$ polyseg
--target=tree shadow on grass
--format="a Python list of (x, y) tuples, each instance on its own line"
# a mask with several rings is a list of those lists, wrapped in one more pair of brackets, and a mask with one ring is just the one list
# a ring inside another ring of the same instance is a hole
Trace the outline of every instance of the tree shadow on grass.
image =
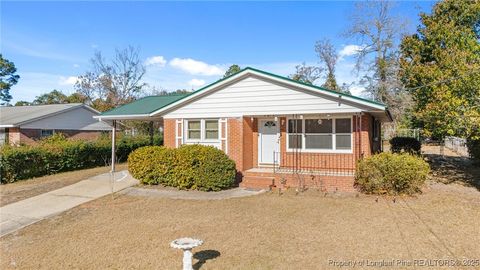
[(434, 179), (445, 184), (455, 183), (454, 182), (473, 187), (480, 191), (480, 165), (475, 163), (473, 160), (466, 157), (456, 156), (443, 156), (439, 154), (423, 154), (429, 161), (431, 167), (432, 173)]
[(220, 256), (221, 254), (219, 251), (215, 250), (205, 250), (197, 252), (192, 256), (199, 261), (193, 265), (193, 269), (197, 270), (201, 268), (206, 262), (208, 260), (214, 259)]

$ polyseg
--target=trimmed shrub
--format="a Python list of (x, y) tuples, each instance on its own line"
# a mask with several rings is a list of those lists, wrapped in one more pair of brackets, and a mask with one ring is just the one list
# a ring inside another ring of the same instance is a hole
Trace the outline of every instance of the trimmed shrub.
[(430, 169), (428, 163), (421, 158), (413, 155), (405, 154), (381, 153), (361, 160), (358, 164), (355, 179), (355, 184), (363, 192), (371, 194), (413, 194), (419, 192), (426, 179)]
[(417, 154), (418, 156), (421, 152), (421, 145), (420, 141), (414, 138), (410, 137), (395, 137), (391, 139), (390, 138), (391, 151), (394, 153), (400, 153), (404, 152), (412, 154)]
[(185, 145), (177, 149), (169, 149), (162, 147), (143, 147), (132, 152), (128, 159), (128, 167), (133, 176), (145, 184), (162, 184), (168, 186), (176, 187), (180, 189), (194, 189), (206, 191), (217, 191), (231, 187), (234, 183), (236, 174), (235, 163), (222, 151), (212, 146), (196, 145)]
[(175, 176), (176, 186), (180, 188), (195, 189), (206, 191), (216, 191), (228, 188), (232, 186), (234, 182), (236, 173), (235, 164), (224, 152), (212, 146), (196, 145), (184, 145), (177, 149), (177, 165), (174, 170), (175, 172)]
[(467, 139), (467, 146), (470, 157), (474, 159), (475, 161), (480, 162), (480, 139), (475, 139), (477, 140), (471, 139)]
[(141, 182), (145, 184), (163, 184), (168, 185), (168, 183), (172, 182), (169, 178), (172, 174), (172, 169), (175, 162), (174, 150), (166, 148), (162, 146), (148, 146), (137, 149), (130, 154), (128, 158), (128, 169), (134, 178), (141, 179)]
[[(105, 166), (111, 163), (111, 140), (104, 138), (95, 141), (73, 140), (68, 140), (62, 135), (58, 134), (45, 139), (41, 140), (38, 145), (26, 145), (18, 147), (4, 146), (0, 149), (0, 183), (10, 183), (19, 180), (25, 179), (74, 170), (101, 166)], [(122, 162), (126, 160), (130, 152), (142, 146), (149, 145), (150, 141), (148, 136), (128, 137), (126, 136), (121, 138), (117, 142), (117, 161)]]

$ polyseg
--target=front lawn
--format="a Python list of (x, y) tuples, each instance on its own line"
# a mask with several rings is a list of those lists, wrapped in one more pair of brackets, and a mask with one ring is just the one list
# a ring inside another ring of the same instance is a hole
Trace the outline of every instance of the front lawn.
[[(114, 200), (109, 196), (77, 207), (58, 216), (47, 219), (1, 239), (0, 269), (181, 269), (181, 252), (169, 247), (169, 242), (179, 237), (192, 236), (205, 240), (204, 246), (194, 249), (196, 267), (203, 269), (351, 269), (334, 267), (333, 262), (371, 259), (375, 261), (396, 259), (401, 260), (456, 258), (480, 259), (480, 231), (478, 225), (480, 214), (480, 194), (477, 190), (456, 185), (432, 184), (426, 193), (416, 198), (397, 198), (396, 204), (389, 198), (381, 198), (375, 203), (375, 196), (327, 196), (312, 190), (296, 195), (292, 191), (280, 196), (274, 192), (257, 196), (225, 200), (197, 201), (120, 195)], [(438, 269), (423, 267), (420, 269)]]

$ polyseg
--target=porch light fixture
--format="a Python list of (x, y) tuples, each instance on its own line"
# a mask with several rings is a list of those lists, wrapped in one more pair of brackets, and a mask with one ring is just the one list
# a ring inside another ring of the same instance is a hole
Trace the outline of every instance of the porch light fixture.
[(274, 118), (275, 121), (278, 121), (278, 117), (276, 115)]

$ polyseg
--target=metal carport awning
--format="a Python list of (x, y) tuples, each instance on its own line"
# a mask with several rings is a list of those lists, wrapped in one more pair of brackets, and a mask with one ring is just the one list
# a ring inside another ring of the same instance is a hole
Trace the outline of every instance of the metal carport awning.
[(159, 120), (163, 119), (161, 115), (153, 115), (154, 112), (181, 99), (187, 95), (181, 94), (170, 94), (172, 95), (154, 96), (150, 96), (142, 98), (132, 102), (102, 113), (102, 114), (93, 117), (94, 118), (107, 123), (112, 126), (112, 133), (111, 170), (112, 176), (115, 172), (115, 161), (116, 157), (115, 153), (116, 149), (115, 143), (116, 141), (117, 121), (126, 120), (151, 121)]

